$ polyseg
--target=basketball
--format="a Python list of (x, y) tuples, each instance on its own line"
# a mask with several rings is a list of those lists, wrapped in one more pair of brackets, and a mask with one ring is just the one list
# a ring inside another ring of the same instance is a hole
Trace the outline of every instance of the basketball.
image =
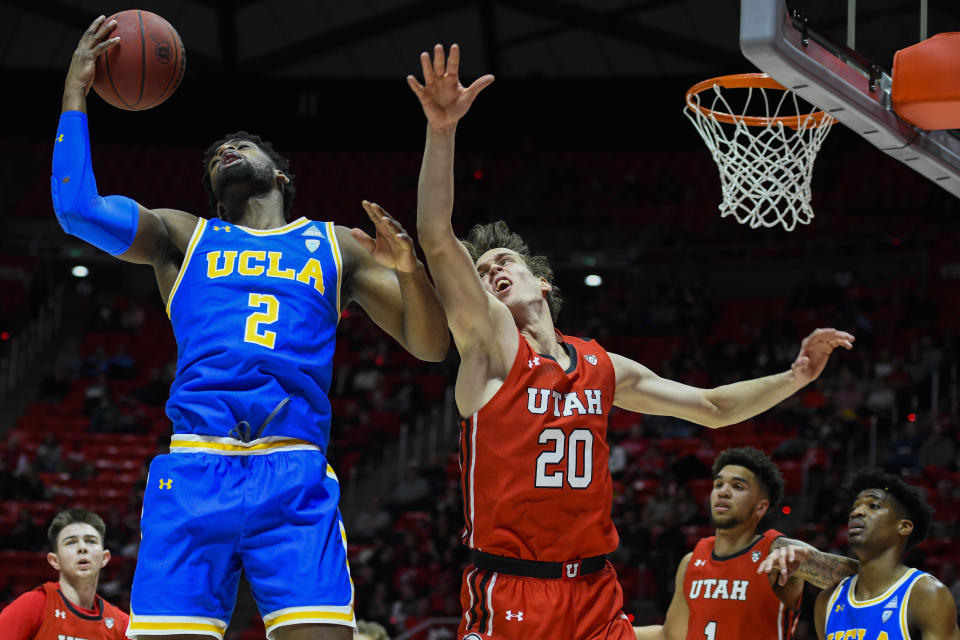
[(181, 39), (172, 25), (163, 18), (151, 12), (138, 10), (126, 10), (107, 17), (106, 22), (116, 19), (117, 27), (108, 37), (120, 37), (120, 42), (96, 60), (96, 72), (93, 88), (101, 98), (113, 106), (124, 110), (139, 111), (157, 106), (170, 97), (179, 85), (185, 69), (185, 52)]

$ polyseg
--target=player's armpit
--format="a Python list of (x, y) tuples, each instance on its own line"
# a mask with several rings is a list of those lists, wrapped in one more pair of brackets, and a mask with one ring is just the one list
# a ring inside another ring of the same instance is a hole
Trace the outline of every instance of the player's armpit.
[(836, 587), (825, 589), (819, 593), (816, 599), (814, 607), (814, 626), (819, 640), (824, 640), (825, 636), (825, 630), (827, 607), (831, 597)]
[(138, 224), (135, 237), (130, 247), (117, 257), (125, 261), (140, 264), (151, 264), (157, 267), (168, 267), (172, 256), (184, 254), (199, 220), (197, 216), (174, 209), (148, 209), (140, 204)]
[(909, 598), (908, 623), (912, 630), (919, 630), (923, 640), (960, 640), (960, 630), (957, 623), (957, 609), (951, 593), (946, 586), (931, 576), (924, 576), (919, 579), (913, 587)]
[(675, 579), (675, 589), (667, 612), (662, 630), (662, 637), (666, 640), (686, 640), (689, 615), (689, 609), (684, 588), (684, 582), (686, 569), (692, 556), (692, 552), (688, 552), (683, 558), (679, 564)]

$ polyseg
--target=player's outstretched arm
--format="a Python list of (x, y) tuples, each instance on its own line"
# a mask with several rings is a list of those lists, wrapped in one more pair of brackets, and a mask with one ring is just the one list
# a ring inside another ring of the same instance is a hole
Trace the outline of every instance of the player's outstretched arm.
[(908, 613), (908, 623), (911, 629), (919, 629), (922, 640), (960, 640), (960, 629), (957, 622), (957, 608), (949, 589), (938, 580), (931, 576), (925, 576), (918, 579), (910, 594)]
[(362, 205), (375, 227), (376, 238), (372, 238), (360, 229), (347, 230), (343, 227), (337, 227), (338, 239), (345, 256), (352, 265), (348, 295), (359, 303), (375, 323), (387, 332), (415, 357), (428, 361), (441, 361), (446, 357), (449, 346), (449, 336), (444, 312), (436, 291), (427, 278), (423, 264), (417, 259), (412, 240), (400, 223), (377, 204), (363, 200)]
[(858, 560), (820, 551), (805, 542), (780, 536), (773, 543), (769, 554), (758, 567), (757, 573), (768, 573), (774, 592), (784, 605), (794, 610), (798, 608), (805, 581), (821, 589), (829, 589), (837, 584), (847, 576), (856, 572), (859, 566)]
[(650, 414), (674, 416), (712, 428), (727, 426), (750, 418), (772, 407), (793, 394), (820, 375), (832, 351), (837, 347), (852, 348), (854, 338), (851, 334), (833, 329), (817, 329), (802, 341), (800, 353), (789, 371), (777, 374), (730, 384), (710, 389), (702, 389), (661, 378), (642, 365), (622, 356), (610, 353), (616, 373), (616, 395), (613, 404), (624, 409)]
[(185, 212), (169, 209), (148, 210), (127, 197), (114, 195), (104, 197), (99, 195), (92, 168), (86, 110), (86, 97), (94, 80), (96, 59), (118, 43), (119, 39), (108, 37), (116, 26), (116, 21), (107, 22), (101, 15), (85, 31), (74, 52), (64, 85), (61, 115), (54, 148), (51, 187), (54, 208), (59, 222), (64, 230), (125, 261), (154, 265), (165, 300), (173, 283), (178, 265), (170, 261), (171, 248), (184, 252), (198, 219)]
[(459, 82), (459, 46), (451, 45), (449, 59), (445, 55), (443, 46), (438, 44), (434, 48), (432, 60), (426, 51), (420, 55), (423, 78), (423, 85), (412, 76), (407, 77), (408, 84), (419, 100), (428, 122), (425, 147), (418, 188), (417, 223), (418, 238), (448, 317), (448, 322), (458, 345), (462, 351), (465, 344), (473, 339), (478, 328), (489, 327), (493, 333), (496, 322), (491, 321), (495, 299), (484, 290), (472, 259), (454, 233), (451, 220), (454, 200), (453, 166), (456, 125), (466, 113), (478, 93), (493, 81), (493, 75), (484, 75), (465, 89)]

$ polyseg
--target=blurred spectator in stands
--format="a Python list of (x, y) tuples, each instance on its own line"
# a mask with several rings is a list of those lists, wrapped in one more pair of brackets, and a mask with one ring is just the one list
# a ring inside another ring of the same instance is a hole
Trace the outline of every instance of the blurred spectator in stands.
[(41, 402), (56, 403), (60, 403), (69, 389), (70, 382), (70, 378), (62, 366), (56, 365), (53, 372), (45, 376), (41, 382), (39, 390), (39, 398)]
[(801, 404), (805, 409), (814, 410), (820, 409), (827, 405), (827, 400), (823, 390), (824, 386), (823, 377), (816, 380), (805, 388), (801, 393)]
[(89, 430), (94, 433), (113, 433), (117, 431), (120, 414), (118, 407), (111, 400), (109, 394), (105, 394), (100, 396), (97, 403), (93, 408), (91, 412), (91, 420)]
[(423, 508), (431, 494), (431, 488), (428, 482), (419, 474), (417, 464), (412, 462), (407, 465), (404, 478), (397, 483), (389, 495), (389, 507), (396, 512), (407, 510)]
[(409, 422), (421, 408), (423, 398), (420, 385), (413, 376), (413, 369), (409, 367), (401, 367), (400, 376), (389, 399), (388, 410), (399, 412), (404, 420)]
[(611, 432), (607, 434), (610, 447), (608, 462), (609, 471), (614, 479), (619, 479), (621, 475), (627, 468), (627, 454), (626, 450), (621, 443), (623, 439), (622, 434)]
[(832, 402), (833, 405), (839, 413), (851, 416), (855, 416), (863, 404), (864, 398), (863, 391), (859, 382), (851, 370), (847, 367), (843, 367), (841, 371), (839, 388), (833, 393)]
[(353, 526), (349, 529), (351, 540), (362, 541), (367, 541), (389, 530), (392, 520), (390, 514), (382, 505), (381, 497), (377, 494), (372, 494), (368, 507), (358, 513), (354, 520)]
[(126, 309), (125, 308), (120, 317), (120, 328), (126, 331), (135, 333), (141, 328), (145, 321), (146, 317), (144, 309), (137, 302), (132, 301)]
[(353, 640), (390, 640), (389, 636), (385, 628), (381, 625), (377, 623), (364, 620), (357, 620), (357, 631)]
[(654, 495), (649, 499), (644, 507), (642, 514), (642, 518), (645, 524), (651, 527), (662, 526), (669, 522), (676, 522), (676, 517), (675, 504), (673, 498), (670, 494), (668, 483), (663, 482), (657, 489)]
[(675, 511), (678, 524), (683, 525), (697, 524), (700, 523), (705, 524), (705, 520), (700, 513), (700, 508), (688, 485), (681, 484), (674, 497), (675, 507)]
[(107, 372), (109, 377), (113, 379), (131, 379), (135, 374), (135, 362), (133, 358), (120, 343), (115, 348), (113, 355), (109, 359), (107, 365)]
[(886, 416), (891, 414), (896, 403), (896, 396), (893, 390), (885, 383), (884, 378), (877, 378), (874, 382), (874, 386), (867, 395), (864, 405), (871, 412), (875, 414)]
[(144, 404), (155, 407), (159, 407), (164, 405), (169, 396), (171, 380), (164, 377), (161, 368), (155, 366), (150, 368), (147, 382), (142, 386), (134, 390), (132, 393), (135, 398)]
[(426, 480), (430, 487), (431, 494), (435, 496), (439, 496), (445, 491), (447, 483), (446, 472), (442, 463), (440, 456), (435, 450), (429, 453), (426, 463), (419, 469), (419, 474)]
[(59, 471), (61, 466), (62, 447), (53, 433), (48, 433), (37, 448), (34, 463), (35, 468), (38, 473), (49, 473)]
[(935, 421), (932, 427), (930, 435), (919, 448), (918, 455), (920, 467), (931, 466), (948, 468), (953, 464), (956, 453), (955, 437), (949, 437), (944, 434), (944, 427), (939, 421)]
[(12, 497), (15, 485), (15, 479), (12, 470), (8, 469), (7, 457), (0, 455), (0, 500), (10, 500)]
[(31, 551), (37, 551), (43, 549), (44, 533), (41, 527), (35, 524), (33, 517), (28, 508), (22, 508), (18, 515), (18, 519), (6, 534), (3, 539), (2, 547), (13, 549)]
[(62, 370), (68, 378), (72, 379), (79, 376), (83, 367), (83, 359), (78, 350), (77, 342), (74, 340), (69, 340), (64, 348), (57, 356), (55, 363), (55, 367)]
[(91, 355), (84, 359), (81, 375), (88, 378), (99, 377), (107, 373), (109, 365), (108, 359), (102, 346), (98, 346)]
[(41, 479), (37, 475), (29, 463), (18, 473), (14, 472), (15, 480), (13, 499), (21, 501), (41, 501), (46, 499), (48, 494)]
[(95, 409), (100, 406), (103, 398), (108, 397), (110, 393), (105, 374), (99, 373), (97, 377), (96, 381), (88, 386), (84, 391), (85, 405), (85, 415), (92, 416)]
[(920, 466), (919, 451), (923, 441), (923, 437), (920, 433), (918, 423), (908, 421), (899, 431), (897, 436), (891, 440), (889, 447), (890, 456), (883, 466), (887, 470), (892, 473), (909, 476), (918, 471)]
[(368, 346), (363, 349), (359, 360), (354, 368), (349, 387), (349, 394), (356, 397), (362, 397), (382, 384), (383, 378), (382, 367), (384, 363), (384, 357), (374, 346)]

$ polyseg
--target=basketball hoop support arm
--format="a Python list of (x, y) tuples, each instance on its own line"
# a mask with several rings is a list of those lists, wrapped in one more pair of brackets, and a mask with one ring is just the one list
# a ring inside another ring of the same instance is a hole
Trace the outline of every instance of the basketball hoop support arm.
[(947, 131), (925, 131), (912, 126), (899, 118), (890, 107), (890, 77), (873, 64), (862, 71), (848, 63), (851, 52), (840, 50), (804, 21), (801, 29), (795, 25), (784, 0), (741, 0), (740, 46), (743, 54), (759, 68), (807, 101), (819, 107), (856, 132), (880, 150), (912, 168), (954, 195), (960, 198), (960, 140)]

